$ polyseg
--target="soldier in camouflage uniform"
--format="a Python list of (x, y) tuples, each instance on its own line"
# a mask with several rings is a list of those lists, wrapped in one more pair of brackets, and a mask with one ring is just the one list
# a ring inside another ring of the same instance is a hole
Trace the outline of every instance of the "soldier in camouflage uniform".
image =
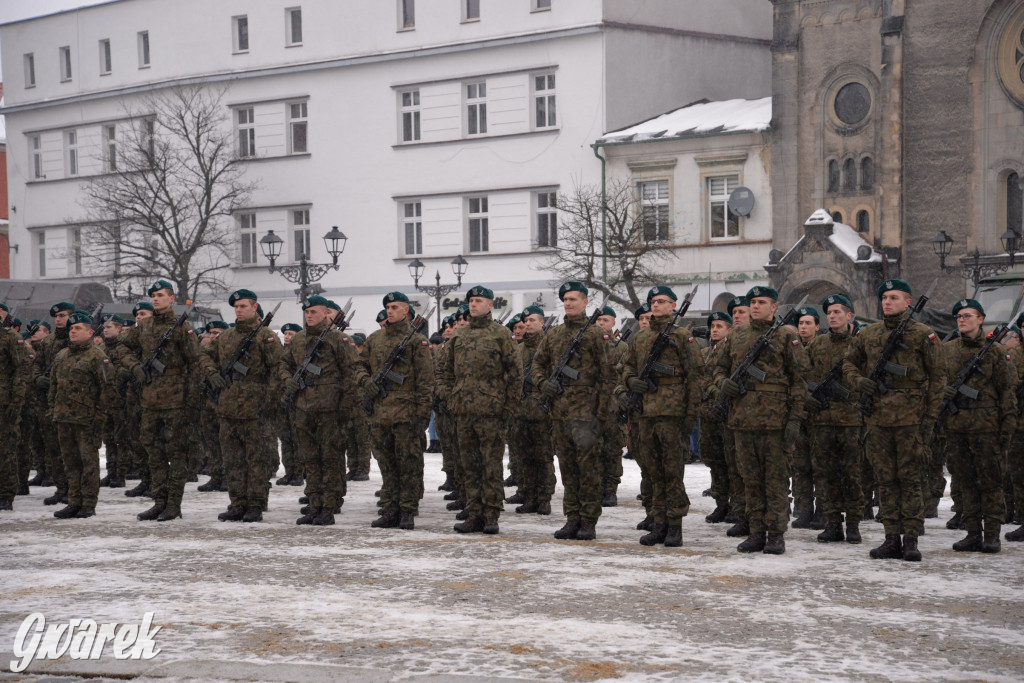
[[(449, 412), (448, 429), (450, 430), (449, 441), (450, 458), (453, 469), (453, 490), (443, 498), (449, 501), (445, 508), (450, 511), (464, 510), (465, 502), (461, 488), (461, 483), (463, 479), (461, 454), (458, 446), (457, 423), (454, 415)], [(450, 344), (446, 343), (442, 364), (435, 376), (435, 392), (440, 400), (447, 406), (447, 388), (444, 383), (443, 373), (446, 356), (450, 351)], [(463, 302), (452, 316), (452, 333), (468, 325), (469, 310), (467, 305)]]
[(709, 345), (701, 350), (703, 366), (702, 391), (700, 418), (700, 447), (701, 459), (709, 467), (711, 478), (710, 494), (716, 504), (715, 510), (704, 519), (708, 523), (719, 523), (724, 521), (730, 510), (730, 481), (725, 452), (727, 444), (732, 447), (732, 433), (724, 433), (724, 425), (714, 417), (711, 409), (715, 401), (717, 390), (713, 382), (713, 371), (722, 342), (727, 338), (732, 328), (732, 317), (726, 312), (713, 312), (707, 316), (706, 325), (709, 331)]
[[(826, 528), (816, 537), (819, 542), (836, 542), (845, 540), (853, 545), (862, 541), (859, 528), (864, 502), (860, 479), (863, 455), (860, 443), (863, 419), (856, 403), (858, 396), (838, 378), (835, 383), (851, 393), (844, 399), (841, 392), (831, 388), (826, 396), (828, 408), (809, 394), (806, 403), (809, 416), (810, 445), (814, 469), (824, 475), (824, 490), (818, 494), (823, 499)], [(820, 383), (837, 364), (843, 362), (853, 338), (852, 334), (853, 304), (844, 295), (834, 294), (825, 298), (821, 307), (827, 313), (828, 334), (815, 337), (806, 347), (810, 366), (808, 376), (809, 382)], [(846, 529), (843, 533), (844, 514)]]
[(183, 408), (191, 369), (199, 360), (199, 345), (191, 325), (187, 320), (173, 331), (159, 359), (165, 367), (163, 372), (154, 371), (150, 380), (142, 365), (153, 352), (163, 334), (176, 325), (178, 318), (172, 307), (175, 299), (173, 285), (165, 280), (157, 280), (147, 289), (154, 309), (154, 315), (141, 321), (125, 335), (118, 350), (120, 365), (135, 378), (141, 388), (141, 442), (148, 456), (150, 483), (154, 505), (137, 516), (142, 521), (155, 520), (161, 522), (181, 518), (181, 505), (188, 472), (187, 439)]
[[(613, 418), (605, 423), (598, 460), (602, 485), (602, 507), (617, 507), (617, 491), (623, 473), (622, 462), (622, 454), (626, 439), (625, 426)], [(603, 331), (606, 345), (608, 359), (614, 379), (600, 388), (603, 393), (614, 394), (620, 370), (620, 364), (628, 348), (626, 344), (613, 337), (615, 322), (615, 311), (609, 306), (604, 306), (596, 323)]]
[[(347, 490), (342, 461), (347, 446), (341, 426), (344, 419), (338, 414), (342, 388), (350, 379), (352, 372), (344, 338), (328, 316), (328, 300), (316, 294), (303, 301), (305, 329), (294, 336), (284, 351), (279, 371), (284, 404), (293, 404), (293, 425), (297, 447), (304, 457), (305, 491), (308, 503), (295, 523), (302, 525), (333, 525), (335, 510), (340, 511)], [(322, 370), (318, 375), (308, 372), (303, 379), (307, 384), (303, 388), (294, 377), (316, 340), (327, 329), (323, 342), (311, 363)]]
[[(1018, 397), (1017, 404), (1017, 425), (1011, 447), (1007, 455), (1007, 476), (1016, 514), (1018, 520), (1024, 519), (1024, 422), (1021, 418), (1021, 414), (1024, 409), (1024, 402)], [(1013, 364), (1018, 388), (1024, 376), (1024, 349), (1021, 344), (1022, 333), (1019, 326), (1015, 324), (1010, 328), (1016, 335), (1015, 341), (1003, 342), (1010, 348), (1009, 353)], [(1010, 542), (1024, 542), (1024, 523), (1016, 529), (1005, 534), (1004, 539)], [(1013, 523), (1009, 518), (1006, 523)]]
[[(302, 471), (302, 458), (296, 447), (290, 411), (285, 407), (276, 402), (271, 408), (274, 412), (275, 418), (276, 438), (280, 439), (281, 449), (281, 460), (285, 470), (285, 474), (275, 482), (278, 486), (289, 485), (301, 486), (304, 482)], [(283, 345), (287, 347), (295, 335), (302, 330), (302, 326), (294, 323), (287, 323), (280, 328), (283, 338)]]
[[(373, 448), (384, 480), (381, 490), (381, 516), (370, 525), (381, 528), (414, 529), (414, 519), (423, 491), (423, 460), (425, 432), (430, 419), (434, 379), (427, 339), (413, 330), (410, 319), (411, 309), (408, 298), (403, 292), (390, 292), (383, 298), (387, 319), (386, 327), (369, 335), (361, 352), (355, 370), (355, 379), (372, 405), (371, 421)], [(375, 379), (391, 354), (406, 338), (408, 342), (391, 371), (403, 377), (401, 384), (388, 379), (387, 394), (383, 396)]]
[(434, 394), (434, 408), (436, 428), (441, 446), (442, 460), (442, 470), (445, 474), (445, 481), (438, 487), (439, 491), (451, 492), (455, 487), (455, 464), (453, 460), (453, 449), (452, 442), (456, 437), (454, 430), (454, 421), (447, 406), (446, 400), (441, 400), (445, 393), (443, 387), (443, 372), (447, 343), (454, 331), (454, 323), (451, 316), (446, 316), (442, 321), (442, 343), (434, 346), (431, 350), (431, 354), (435, 377)]
[(772, 326), (777, 309), (778, 292), (772, 288), (757, 286), (747, 292), (751, 319), (749, 324), (734, 328), (732, 334), (724, 343), (715, 368), (715, 379), (719, 392), (733, 399), (727, 423), (735, 434), (737, 458), (745, 486), (746, 511), (750, 534), (737, 548), (741, 552), (764, 552), (770, 554), (785, 553), (784, 534), (788, 525), (789, 464), (784, 444), (797, 441), (804, 416), (807, 364), (806, 355), (795, 332), (783, 327), (776, 332), (772, 345), (762, 351), (754, 364), (766, 374), (764, 383), (746, 380), (748, 392), (740, 396), (740, 388), (731, 376), (758, 338)]
[(29, 354), (31, 363), (27, 371), (29, 382), (22, 411), (21, 432), (23, 445), (30, 460), (30, 468), (35, 470), (36, 474), (26, 481), (24, 489), (19, 488), (19, 495), (23, 490), (27, 496), (29, 486), (41, 486), (47, 478), (45, 448), (38, 415), (42, 408), (40, 402), (35, 399), (35, 390), (32, 382), (37, 351), (43, 339), (51, 334), (51, 326), (49, 322), (41, 320), (30, 321), (29, 337), (25, 340), (30, 347)]
[(544, 335), (545, 314), (539, 306), (531, 305), (522, 311), (521, 315), (524, 322), (524, 333), (519, 358), (522, 380), (521, 387), (516, 395), (520, 400), (513, 402), (514, 426), (511, 435), (522, 455), (520, 488), (525, 502), (514, 510), (519, 514), (535, 513), (548, 516), (551, 512), (550, 501), (556, 485), (551, 437), (551, 422), (549, 417), (540, 407), (541, 392), (531, 381), (532, 363)]
[(1005, 512), (1003, 483), (1006, 452), (1010, 449), (1017, 426), (1016, 373), (1006, 349), (997, 342), (987, 349), (976, 370), (963, 384), (976, 392), (970, 397), (952, 386), (961, 370), (980, 350), (987, 340), (983, 328), (985, 312), (981, 304), (973, 299), (961, 299), (952, 309), (960, 335), (942, 348), (942, 369), (946, 384), (941, 390), (943, 399), (952, 402), (959, 410), (954, 414), (948, 409), (941, 414), (941, 425), (945, 432), (949, 466), (960, 483), (961, 492), (960, 505), (967, 536), (952, 545), (955, 551), (1000, 552), (1000, 532)]
[[(19, 425), (21, 420), (22, 406), (26, 400), (29, 356), (28, 345), (13, 329), (0, 329), (0, 412), (3, 416), (4, 424), (3, 436), (0, 440), (0, 510), (13, 510), (13, 501), (18, 489), (18, 465)], [(5, 321), (9, 315), (9, 309), (6, 304), (0, 303), (0, 322)]]
[[(211, 389), (219, 394), (215, 409), (219, 424), (219, 438), (230, 503), (228, 509), (217, 517), (222, 521), (258, 522), (267, 503), (269, 486), (265, 463), (261, 462), (265, 442), (258, 424), (266, 419), (267, 397), (273, 395), (282, 354), (281, 345), (275, 333), (263, 325), (257, 310), (257, 295), (249, 289), (239, 289), (230, 295), (227, 302), (235, 309), (236, 325), (222, 333), (203, 350), (203, 371)], [(248, 370), (245, 374), (230, 370), (231, 384), (224, 377), (225, 366), (243, 341), (254, 329), (258, 329), (241, 361)]]
[[(128, 446), (129, 462), (126, 479), (139, 479), (139, 484), (123, 493), (127, 497), (151, 496), (148, 457), (139, 437), (141, 433), (141, 387), (130, 374), (126, 377), (120, 369), (117, 384), (125, 392), (126, 432), (130, 437), (126, 442)], [(131, 310), (137, 327), (142, 320), (153, 316), (153, 305), (148, 302), (138, 302)], [(123, 351), (117, 347), (112, 361), (118, 364)], [(122, 329), (120, 343), (129, 332), (131, 328)], [(138, 359), (142, 353), (137, 348), (132, 354)]]
[(607, 359), (606, 347), (601, 330), (592, 326), (586, 330), (576, 356), (568, 364), (576, 378), (572, 379), (565, 375), (561, 386), (551, 378), (572, 339), (587, 323), (588, 289), (580, 281), (569, 281), (560, 286), (559, 293), (565, 312), (564, 323), (546, 333), (534, 358), (531, 381), (549, 398), (554, 449), (557, 454), (564, 492), (563, 509), (567, 519), (565, 525), (554, 534), (557, 539), (595, 540), (596, 525), (601, 513), (601, 482), (597, 464), (602, 426), (611, 416), (610, 395), (599, 391), (600, 385), (613, 379), (613, 371)]
[(69, 346), (67, 320), (74, 311), (74, 305), (68, 302), (59, 302), (50, 308), (49, 314), (54, 318), (55, 331), (41, 342), (36, 349), (35, 362), (34, 381), (37, 392), (36, 397), (41, 409), (37, 416), (37, 421), (44, 445), (47, 471), (56, 486), (55, 494), (43, 500), (45, 505), (54, 505), (62, 502), (67, 504), (67, 481), (57, 439), (56, 429), (50, 417), (51, 407), (46, 403), (53, 363), (58, 352)]
[[(792, 484), (793, 514), (795, 518), (792, 523), (792, 528), (807, 528), (822, 530), (826, 524), (823, 508), (824, 478), (820, 469), (815, 469), (807, 424), (802, 427), (800, 437), (796, 443), (787, 445), (791, 452), (792, 460)], [(817, 337), (820, 326), (820, 316), (815, 308), (808, 306), (800, 309), (796, 325), (798, 337), (806, 350), (809, 343)]]
[[(201, 413), (200, 420), (200, 432), (202, 436), (202, 445), (206, 460), (206, 465), (205, 469), (210, 478), (207, 482), (197, 487), (199, 492), (207, 492), (228, 491), (227, 481), (225, 476), (220, 438), (220, 427), (215, 405), (209, 392), (201, 392), (201, 398), (204, 408)], [(228, 323), (221, 320), (215, 320), (207, 323), (204, 336), (200, 343), (201, 347), (204, 351), (212, 345), (219, 336), (229, 329)]]
[[(116, 392), (107, 392), (109, 404), (105, 406), (102, 433), (105, 450), (107, 475), (100, 481), (100, 487), (121, 488), (125, 487), (125, 476), (127, 461), (125, 423), (125, 399)], [(115, 357), (116, 348), (120, 343), (119, 338), (124, 328), (125, 320), (117, 315), (111, 315), (105, 320), (102, 330), (105, 355), (109, 358)]]
[(847, 384), (874, 398), (873, 413), (866, 416), (865, 453), (870, 460), (877, 479), (885, 542), (870, 552), (871, 558), (921, 561), (917, 538), (924, 530), (921, 473), (926, 448), (933, 440), (942, 380), (939, 364), (940, 344), (931, 328), (914, 320), (907, 328), (901, 346), (889, 361), (906, 369), (906, 376), (889, 375), (893, 387), (880, 396), (877, 384), (867, 377), (886, 343), (892, 331), (908, 313), (912, 299), (910, 284), (900, 279), (888, 279), (876, 290), (881, 300), (884, 320), (864, 327), (852, 340), (844, 365), (844, 377)]
[[(681, 519), (688, 514), (690, 503), (684, 484), (685, 465), (689, 458), (689, 439), (697, 419), (700, 396), (701, 361), (695, 339), (687, 328), (675, 327), (666, 331), (673, 321), (673, 312), (677, 297), (672, 289), (666, 286), (655, 286), (647, 295), (652, 311), (650, 329), (639, 331), (622, 359), (622, 383), (617, 391), (621, 409), (628, 410), (632, 392), (642, 397), (642, 411), (633, 417), (635, 429), (635, 451), (643, 454), (653, 485), (651, 508), (653, 528), (639, 540), (641, 544), (647, 546), (663, 543), (666, 547), (678, 547), (682, 545)], [(649, 379), (638, 377), (651, 355), (652, 347), (661, 334), (669, 334), (671, 341), (654, 360), (658, 363)]]
[[(503, 417), (502, 436), (502, 441), (508, 448), (508, 465), (510, 474), (503, 482), (504, 486), (516, 486), (516, 492), (511, 496), (504, 499), (504, 503), (517, 505), (522, 504), (526, 501), (521, 490), (521, 467), (522, 455), (518, 447), (518, 441), (512, 437), (515, 426), (515, 420), (513, 414), (509, 413)], [(524, 327), (521, 314), (516, 313), (504, 325), (509, 330), (513, 344), (512, 346), (516, 364), (521, 367), (520, 357), (521, 353), (521, 343)]]
[[(369, 477), (371, 461), (371, 440), (368, 421), (364, 419), (356, 412), (351, 421), (353, 428), (353, 440), (350, 444), (350, 449), (348, 459), (348, 481), (368, 481)], [(360, 333), (354, 333), (350, 338), (354, 354), (357, 360), (367, 337)]]
[(48, 391), (48, 396), (68, 483), (69, 505), (53, 513), (56, 518), (86, 518), (94, 515), (99, 493), (99, 460), (100, 428), (104, 419), (101, 408), (112, 403), (113, 383), (113, 372), (101, 347), (93, 343), (93, 321), (86, 313), (76, 312), (68, 320), (69, 346), (57, 354)]
[[(730, 483), (730, 510), (724, 521), (733, 525), (727, 531), (727, 536), (741, 538), (748, 536), (750, 532), (746, 514), (745, 489), (736, 455), (736, 444), (735, 435), (724, 423), (722, 427), (726, 442), (724, 448)], [(727, 311), (733, 320), (733, 330), (750, 323), (750, 312), (749, 301), (745, 295), (732, 298), (727, 305)], [(712, 390), (717, 392), (717, 386)]]
[(462, 490), (465, 500), (466, 520), (454, 526), (455, 531), (462, 533), (479, 532), (494, 534), (499, 532), (498, 519), (503, 508), (502, 462), (504, 449), (501, 434), (505, 417), (512, 414), (516, 394), (521, 388), (521, 378), (510, 332), (490, 317), (494, 296), (490, 289), (480, 286), (469, 288), (466, 296), (470, 314), (469, 325), (455, 332), (448, 342), (449, 352), (446, 356), (443, 376), (449, 408), (455, 417), (457, 434), (462, 462)]

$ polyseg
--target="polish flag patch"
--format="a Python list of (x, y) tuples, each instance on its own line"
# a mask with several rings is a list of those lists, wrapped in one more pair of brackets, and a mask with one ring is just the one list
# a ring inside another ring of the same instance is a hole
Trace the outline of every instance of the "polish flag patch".
[(936, 335), (935, 333), (931, 333), (928, 337), (929, 340), (933, 340), (936, 339)]
[(792, 341), (792, 345), (797, 346), (799, 346), (800, 342), (799, 339), (795, 339)]
[(429, 342), (428, 341), (424, 341), (420, 343), (422, 344), (420, 345), (424, 346), (428, 346), (429, 344)]
[(188, 331), (187, 329), (187, 334), (191, 335), (194, 334), (194, 330), (190, 329)]

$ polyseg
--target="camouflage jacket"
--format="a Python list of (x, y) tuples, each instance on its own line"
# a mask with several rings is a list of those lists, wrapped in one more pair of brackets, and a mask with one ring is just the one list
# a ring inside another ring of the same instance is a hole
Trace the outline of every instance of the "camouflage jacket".
[(105, 415), (105, 406), (112, 404), (114, 373), (102, 349), (90, 339), (80, 344), (71, 344), (57, 354), (48, 391), (48, 402), (51, 407), (53, 421), (85, 425), (97, 424)]
[(445, 360), (443, 379), (448, 395), (448, 407), (457, 416), (480, 416), (499, 417), (511, 412), (521, 389), (521, 370), (516, 358), (513, 341), (507, 328), (493, 320), (488, 312), (484, 316), (471, 317), (469, 325), (454, 332), (448, 342), (450, 349)]
[[(405, 379), (401, 385), (389, 381), (388, 396), (374, 399), (371, 420), (375, 425), (422, 422), (428, 421), (432, 408), (432, 399), (434, 388), (434, 378), (429, 349), (429, 342), (421, 334), (413, 334), (400, 359), (392, 369)], [(374, 378), (387, 360), (392, 351), (412, 331), (408, 319), (373, 332), (367, 339), (360, 354), (355, 370), (356, 383), (361, 386), (365, 378)]]
[[(352, 387), (352, 374), (355, 368), (350, 364), (350, 357), (344, 337), (335, 327), (331, 327), (312, 361), (322, 372), (318, 375), (307, 372), (303, 380), (309, 385), (295, 395), (293, 405), (298, 410), (311, 413), (336, 413), (342, 405), (342, 392)], [(330, 322), (328, 318), (315, 326), (306, 328), (296, 334), (288, 345), (283, 347), (282, 360), (278, 369), (279, 378), (283, 382), (293, 377), (303, 362), (314, 342)]]
[[(884, 427), (900, 427), (934, 423), (937, 414), (943, 380), (939, 364), (940, 344), (934, 332), (927, 325), (914, 321), (908, 326), (903, 339), (903, 348), (897, 350), (890, 361), (909, 369), (905, 377), (888, 375), (894, 386), (883, 395), (874, 395), (872, 416), (865, 416), (865, 425)], [(843, 369), (847, 386), (856, 386), (858, 380), (868, 375), (880, 355), (891, 332), (908, 312), (898, 315), (886, 316), (884, 320), (865, 326), (853, 339), (849, 347)]]
[[(35, 345), (35, 355), (33, 373), (33, 377), (44, 376), (48, 373), (52, 374), (52, 370), (57, 353), (70, 345), (67, 326), (63, 328), (56, 328), (53, 333), (45, 337)], [(39, 391), (38, 396), (41, 403), (46, 404), (48, 395), (46, 391)]]
[[(688, 329), (676, 326), (670, 331), (671, 343), (665, 347), (656, 361), (664, 366), (664, 372), (653, 372), (652, 377), (658, 384), (658, 391), (643, 394), (643, 408), (641, 417), (687, 417), (695, 420), (698, 416), (701, 390), (702, 359), (694, 337)], [(650, 328), (639, 331), (625, 353), (621, 376), (622, 383), (621, 390), (625, 392), (627, 380), (638, 376), (651, 353), (652, 347), (660, 334), (672, 320), (672, 316), (663, 316), (659, 318), (652, 318)]]
[[(274, 332), (266, 327), (262, 327), (249, 347), (248, 353), (239, 361), (249, 370), (246, 374), (232, 373), (232, 384), (220, 393), (214, 412), (219, 418), (242, 419), (254, 419), (268, 416), (272, 410), (270, 402), (278, 381), (278, 375), (282, 354), (282, 345)], [(255, 316), (250, 320), (236, 323), (235, 327), (227, 329), (218, 337), (201, 349), (204, 375), (208, 377), (221, 371), (246, 336), (262, 322)]]
[[(1017, 426), (1016, 373), (1011, 356), (1001, 344), (995, 343), (983, 356), (977, 370), (966, 380), (965, 385), (978, 391), (978, 399), (971, 399), (961, 394), (953, 400), (960, 411), (956, 414), (944, 413), (941, 426), (948, 432), (980, 432), (1012, 434)], [(981, 348), (985, 341), (983, 333), (972, 339), (961, 337), (950, 340), (941, 348), (941, 367), (945, 385), (953, 383), (961, 369)]]
[[(115, 391), (109, 393), (109, 401), (106, 412), (109, 414), (118, 414), (124, 410), (125, 404), (125, 397), (119, 394), (117, 389), (119, 385), (114, 368), (110, 368), (111, 375), (111, 381), (114, 385)], [(112, 339), (104, 338), (103, 344), (102, 348), (107, 358), (113, 360), (116, 356), (117, 349), (120, 345), (120, 335)]]
[(519, 360), (521, 367), (521, 382), (515, 394), (516, 402), (514, 413), (520, 420), (529, 421), (544, 421), (548, 419), (548, 415), (540, 408), (540, 400), (543, 395), (537, 385), (533, 383), (531, 377), (533, 363), (545, 333), (540, 332), (533, 334), (526, 334), (520, 347)]
[(717, 389), (714, 383), (714, 368), (724, 340), (714, 345), (710, 345), (702, 349), (703, 369), (701, 385), (702, 392), (700, 414), (701, 419), (717, 422), (711, 410), (717, 396)]
[[(1008, 354), (1011, 360), (1013, 367), (1013, 371), (1012, 375), (1015, 382), (1015, 397), (1017, 393), (1016, 387), (1019, 387), (1021, 382), (1024, 377), (1024, 347), (1018, 346), (1010, 350)], [(1017, 404), (1018, 418), (1024, 410), (1024, 402), (1018, 397)], [(1024, 420), (1018, 419), (1017, 425), (1017, 431), (1024, 431)]]
[[(190, 322), (186, 320), (171, 336), (159, 359), (167, 368), (162, 374), (154, 374), (150, 383), (142, 387), (141, 408), (149, 410), (180, 410), (184, 405), (188, 393), (189, 373), (200, 360), (199, 345)], [(179, 315), (170, 310), (142, 320), (123, 337), (117, 351), (119, 364), (129, 370), (148, 359), (163, 334), (177, 323)], [(136, 350), (141, 351), (138, 358), (133, 354)]]
[(360, 402), (363, 394), (355, 380), (355, 369), (358, 363), (358, 351), (349, 336), (343, 335), (345, 340), (344, 349), (346, 361), (353, 372), (346, 375), (343, 379), (343, 384), (338, 411), (347, 419), (354, 418), (360, 419), (366, 416), (360, 411)]
[[(601, 389), (615, 380), (614, 371), (609, 361), (603, 331), (592, 325), (585, 334), (579, 349), (579, 357), (571, 359), (567, 365), (579, 372), (579, 379), (566, 379), (563, 393), (552, 399), (550, 417), (556, 420), (592, 420), (607, 421), (611, 412), (611, 394)], [(531, 373), (534, 386), (539, 387), (541, 382), (550, 379), (570, 341), (588, 320), (585, 313), (572, 318), (565, 316), (564, 323), (553, 328), (546, 333), (534, 357)]]
[[(830, 330), (826, 334), (816, 336), (806, 347), (810, 367), (807, 379), (816, 383), (821, 381), (837, 363), (845, 358), (853, 337), (850, 333), (837, 334)], [(810, 417), (810, 423), (815, 425), (860, 426), (863, 422), (863, 417), (857, 406), (859, 392), (840, 377), (836, 382), (850, 391), (850, 397), (845, 401), (829, 396), (829, 408), (814, 412)]]
[[(765, 383), (747, 380), (747, 393), (732, 400), (727, 425), (731, 430), (782, 430), (790, 419), (803, 420), (805, 416), (804, 405), (806, 394), (807, 359), (804, 349), (796, 333), (787, 327), (782, 327), (775, 333), (770, 346), (761, 352), (754, 365), (766, 373)], [(728, 338), (722, 342), (714, 370), (715, 386), (720, 386), (723, 379), (730, 377), (736, 367), (743, 361), (754, 342), (771, 327), (772, 321), (753, 320), (748, 324), (735, 327)]]
[(30, 375), (29, 371), (31, 348), (14, 330), (8, 329), (0, 333), (0, 405), (12, 405), (19, 406), (24, 404), (26, 400)]

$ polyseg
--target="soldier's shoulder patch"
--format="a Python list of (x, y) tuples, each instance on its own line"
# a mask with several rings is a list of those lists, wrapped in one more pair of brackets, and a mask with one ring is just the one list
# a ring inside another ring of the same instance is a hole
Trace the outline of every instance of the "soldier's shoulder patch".
[(23, 345), (25, 342), (26, 341), (22, 339), (20, 339), (16, 341), (18, 345)]
[(103, 362), (105, 365), (109, 365), (110, 364), (110, 360), (109, 358), (105, 358), (104, 357)]
[(603, 337), (603, 338), (605, 341), (609, 341), (610, 340), (610, 336), (608, 334), (604, 334)]
[(800, 345), (800, 341), (799, 338), (794, 338), (791, 343), (795, 346), (799, 346)]
[(268, 343), (272, 343), (274, 340), (275, 342), (275, 337), (270, 335), (269, 335), (265, 338), (265, 342)]
[(423, 340), (421, 343), (422, 346), (429, 346), (429, 342), (427, 340)]
[(931, 340), (935, 340), (937, 337), (935, 333), (933, 332), (928, 335), (928, 339)]
[(187, 334), (192, 335), (194, 334), (194, 330), (192, 329), (188, 329), (186, 332)]
[(1007, 361), (1011, 361), (1012, 359), (1010, 354), (1008, 352), (1005, 356), (1005, 357)]
[(33, 360), (35, 359), (35, 355), (33, 354), (31, 354), (27, 357), (31, 360)]
[(692, 343), (696, 342), (695, 341), (694, 337), (690, 336), (689, 338), (688, 336), (688, 342)]

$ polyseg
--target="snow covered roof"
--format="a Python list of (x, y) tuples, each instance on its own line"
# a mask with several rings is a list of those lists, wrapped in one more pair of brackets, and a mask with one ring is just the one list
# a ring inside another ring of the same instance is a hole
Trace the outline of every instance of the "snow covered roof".
[(769, 129), (772, 111), (771, 97), (752, 100), (738, 99), (712, 102), (702, 100), (628, 127), (608, 133), (599, 139), (598, 143), (633, 142), (654, 139), (665, 139), (724, 133), (765, 131)]

